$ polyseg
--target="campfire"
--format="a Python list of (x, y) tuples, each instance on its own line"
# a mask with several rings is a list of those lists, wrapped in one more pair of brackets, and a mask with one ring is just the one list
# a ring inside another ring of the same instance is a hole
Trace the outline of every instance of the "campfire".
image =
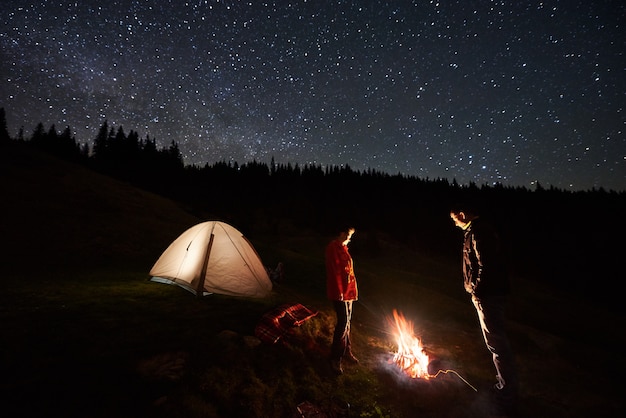
[(403, 314), (398, 312), (394, 308), (392, 325), (394, 327), (393, 334), (396, 339), (398, 350), (390, 361), (398, 365), (403, 372), (412, 378), (430, 379), (432, 377), (428, 371), (429, 358), (422, 346), (420, 338), (414, 336), (413, 323), (405, 318)]
[(422, 379), (427, 380), (436, 378), (441, 374), (446, 374), (451, 373), (455, 375), (476, 392), (479, 391), (457, 372), (451, 369), (445, 370), (439, 370), (434, 374), (430, 374), (428, 370), (429, 362), (429, 357), (424, 350), (420, 338), (415, 336), (413, 323), (405, 318), (403, 314), (394, 309), (393, 314), (393, 320), (389, 320), (393, 328), (392, 332), (396, 339), (398, 350), (393, 356), (389, 363), (395, 363), (402, 371), (406, 375), (414, 379)]

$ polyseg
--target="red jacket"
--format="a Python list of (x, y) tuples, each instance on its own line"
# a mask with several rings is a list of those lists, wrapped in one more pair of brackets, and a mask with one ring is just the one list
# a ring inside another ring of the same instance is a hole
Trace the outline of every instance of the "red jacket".
[(358, 299), (358, 292), (356, 280), (353, 267), (353, 262), (348, 250), (348, 247), (337, 239), (332, 241), (327, 245), (325, 255), (327, 279), (327, 295), (330, 300), (341, 301), (354, 301)]

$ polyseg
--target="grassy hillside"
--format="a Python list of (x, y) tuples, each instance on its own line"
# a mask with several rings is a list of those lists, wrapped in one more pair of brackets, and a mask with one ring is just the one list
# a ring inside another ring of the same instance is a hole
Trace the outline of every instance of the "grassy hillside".
[(27, 266), (34, 269), (64, 268), (77, 265), (85, 267), (101, 266), (140, 265), (151, 259), (155, 253), (161, 251), (180, 230), (196, 223), (197, 219), (172, 202), (88, 170), (80, 166), (71, 164), (19, 144), (10, 144), (0, 149), (0, 173), (3, 179), (0, 189), (4, 200), (1, 209), (2, 221), (0, 232), (7, 244), (4, 250), (8, 260), (20, 270)]
[[(351, 246), (362, 296), (355, 308), (354, 345), (362, 363), (336, 378), (326, 363), (334, 316), (324, 296), (323, 248), (329, 237), (283, 224), (280, 234), (249, 236), (267, 266), (285, 262), (286, 278), (267, 299), (251, 300), (214, 295), (199, 300), (180, 288), (148, 282), (148, 271), (165, 247), (189, 226), (212, 217), (207, 213), (199, 214), (166, 199), (20, 146), (0, 150), (2, 257), (5, 274), (0, 286), (0, 391), (5, 408), (14, 416), (139, 417), (294, 417), (298, 407), (313, 406), (331, 416), (372, 417), (484, 417), (489, 408), (482, 390), (492, 382), (494, 374), (472, 306), (460, 283), (458, 260), (416, 253), (380, 239), (372, 250), (367, 231), (357, 231)], [(517, 354), (522, 384), (521, 417), (614, 417), (624, 412), (622, 372), (625, 318), (521, 277), (514, 277), (514, 295), (510, 309), (512, 343)], [(388, 362), (395, 348), (388, 319), (395, 308), (412, 320), (431, 358), (431, 373), (453, 370), (427, 381), (408, 379)], [(263, 313), (284, 302), (299, 302), (320, 313), (276, 345), (261, 344), (252, 334)]]

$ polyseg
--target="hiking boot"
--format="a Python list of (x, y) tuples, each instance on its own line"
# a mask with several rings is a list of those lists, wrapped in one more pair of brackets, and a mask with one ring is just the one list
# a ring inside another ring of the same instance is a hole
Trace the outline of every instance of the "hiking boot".
[(501, 390), (497, 384), (490, 388), (490, 395), (494, 403), (496, 410), (496, 416), (500, 417), (512, 417), (516, 416), (517, 402), (517, 397), (515, 392), (510, 389), (505, 388)]
[(343, 374), (343, 369), (341, 365), (341, 360), (339, 360), (331, 359), (330, 362), (331, 369), (337, 374), (339, 375)]

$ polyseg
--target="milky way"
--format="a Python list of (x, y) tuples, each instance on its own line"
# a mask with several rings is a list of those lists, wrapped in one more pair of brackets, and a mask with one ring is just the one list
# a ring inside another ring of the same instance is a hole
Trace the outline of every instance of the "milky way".
[(326, 165), (348, 165), (357, 170), (372, 169), (430, 179), (443, 178), (469, 183), (534, 187), (535, 182), (568, 190), (608, 189), (626, 191), (626, 58), (626, 9), (622, 1), (583, 0), (547, 1), (206, 1), (3, 1), (0, 32), (0, 106), (5, 108), (11, 136), (22, 127), (28, 137), (39, 121), (60, 131), (69, 125), (79, 143), (92, 143), (102, 122), (155, 139), (161, 147), (177, 141), (186, 163), (203, 165), (225, 160), (243, 163), (250, 161)]

